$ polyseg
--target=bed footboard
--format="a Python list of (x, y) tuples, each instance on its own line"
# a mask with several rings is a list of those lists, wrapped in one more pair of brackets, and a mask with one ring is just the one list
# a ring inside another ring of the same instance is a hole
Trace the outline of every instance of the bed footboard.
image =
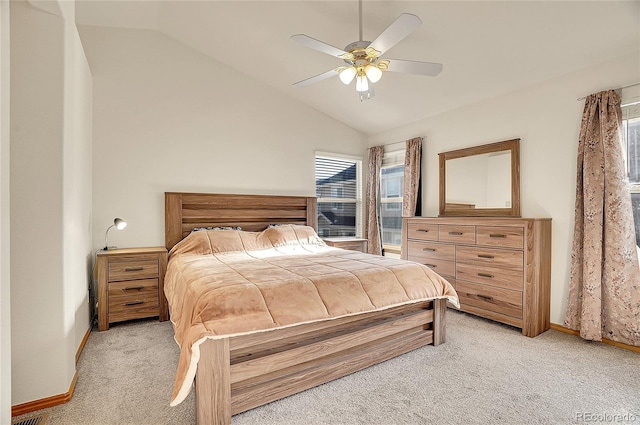
[(429, 344), (438, 345), (445, 342), (445, 325), (446, 299), (437, 299), (431, 301), (403, 306), (381, 311), (242, 336), (205, 341), (200, 347), (201, 355), (196, 376), (196, 413), (198, 425), (229, 425), (233, 415), (344, 376)]

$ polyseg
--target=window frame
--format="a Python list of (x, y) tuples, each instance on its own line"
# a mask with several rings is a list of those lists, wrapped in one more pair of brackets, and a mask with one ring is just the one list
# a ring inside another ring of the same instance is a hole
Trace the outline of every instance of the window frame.
[[(349, 198), (325, 197), (317, 196), (316, 201), (320, 212), (320, 204), (340, 204), (351, 203), (355, 204), (356, 213), (355, 214), (355, 237), (359, 238), (363, 238), (363, 222), (364, 218), (363, 203), (363, 183), (362, 174), (363, 158), (359, 156), (320, 151), (314, 152), (314, 176), (316, 183), (314, 183), (316, 194), (318, 193), (317, 180), (317, 159), (319, 158), (331, 160), (348, 161), (355, 163), (356, 167), (356, 198)], [(341, 204), (339, 209), (337, 205), (336, 209), (344, 210), (344, 206)], [(319, 232), (319, 223), (317, 229)]]
[[(380, 184), (379, 189), (380, 197), (379, 206), (380, 204), (379, 215), (382, 224), (382, 217), (383, 209), (390, 211), (398, 211), (398, 209), (392, 209), (388, 208), (388, 204), (395, 204), (400, 203), (400, 212), (402, 209), (404, 200), (403, 199), (404, 172), (401, 182), (400, 192), (398, 197), (382, 197), (383, 192), (385, 195), (387, 190), (383, 191), (382, 185), (384, 184), (382, 176), (383, 170), (400, 166), (404, 169), (404, 165), (406, 150), (406, 144), (403, 142), (396, 144), (388, 145), (384, 146), (383, 163), (380, 170), (379, 180)], [(381, 224), (381, 238), (384, 251), (399, 254), (401, 250), (401, 244), (394, 244), (384, 243), (384, 228)]]

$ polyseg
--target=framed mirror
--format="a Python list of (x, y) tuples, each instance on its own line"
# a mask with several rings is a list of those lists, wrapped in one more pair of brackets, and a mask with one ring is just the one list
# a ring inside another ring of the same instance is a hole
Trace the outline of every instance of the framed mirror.
[(511, 140), (440, 153), (439, 158), (440, 175), (439, 184), (439, 216), (520, 216), (520, 184), (519, 139)]

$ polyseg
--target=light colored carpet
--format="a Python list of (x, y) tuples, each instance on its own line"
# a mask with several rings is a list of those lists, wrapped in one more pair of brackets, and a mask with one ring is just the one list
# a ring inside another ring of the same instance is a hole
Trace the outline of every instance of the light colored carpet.
[[(341, 379), (233, 417), (233, 425), (308, 424), (398, 424), (527, 424), (640, 423), (640, 355), (604, 344), (586, 342), (577, 337), (551, 330), (533, 339), (522, 336), (516, 329), (461, 313), (448, 311), (447, 343), (437, 347), (428, 346)], [(195, 423), (193, 393), (180, 405), (174, 408), (168, 407), (178, 353), (169, 322), (143, 321), (116, 325), (106, 332), (92, 332), (78, 365), (79, 377), (73, 399), (69, 403), (46, 410), (51, 415), (47, 425), (65, 424), (174, 425)]]

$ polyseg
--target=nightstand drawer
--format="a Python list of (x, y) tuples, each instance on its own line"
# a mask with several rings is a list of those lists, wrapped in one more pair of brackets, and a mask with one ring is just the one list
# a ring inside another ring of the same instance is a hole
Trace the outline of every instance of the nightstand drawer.
[(157, 296), (158, 292), (158, 278), (154, 279), (150, 279), (129, 281), (123, 281), (111, 283), (109, 285), (109, 297), (118, 297), (122, 296), (135, 297), (141, 296), (147, 294), (151, 294)]
[(154, 293), (141, 293), (134, 296), (118, 296), (109, 298), (109, 322), (116, 322), (133, 319), (142, 318), (153, 316), (157, 316), (159, 309), (158, 296), (157, 291)]
[(157, 277), (159, 273), (159, 269), (158, 258), (153, 258), (155, 259), (143, 260), (138, 259), (135, 261), (110, 261), (108, 269), (109, 275), (109, 282), (129, 280), (149, 278)]

